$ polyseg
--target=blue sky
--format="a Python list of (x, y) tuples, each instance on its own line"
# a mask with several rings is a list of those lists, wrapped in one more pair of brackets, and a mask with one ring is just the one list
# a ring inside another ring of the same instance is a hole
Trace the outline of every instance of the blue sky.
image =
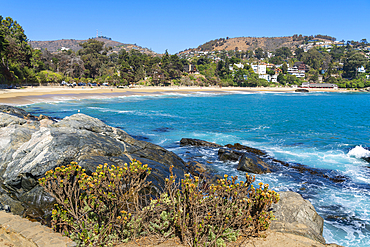
[(216, 0), (196, 1), (160, 1), (126, 1), (110, 0), (100, 1), (94, 0), (34, 1), (0, 0), (0, 14), (4, 17), (10, 16), (17, 21), (23, 27), (28, 38), (32, 40), (85, 39), (96, 36), (96, 30), (101, 35), (109, 37), (116, 41), (135, 44), (152, 49), (156, 52), (162, 53), (167, 49), (172, 54), (188, 48), (192, 48), (214, 39), (229, 37), (263, 37), (290, 36), (294, 34), (312, 35), (317, 34), (324, 34), (336, 37), (339, 40), (360, 40), (364, 38), (370, 40), (370, 30), (368, 26), (370, 11), (370, 0), (357, 0), (347, 1), (343, 0), (277, 1), (266, 0), (262, 1), (235, 0), (223, 1)]

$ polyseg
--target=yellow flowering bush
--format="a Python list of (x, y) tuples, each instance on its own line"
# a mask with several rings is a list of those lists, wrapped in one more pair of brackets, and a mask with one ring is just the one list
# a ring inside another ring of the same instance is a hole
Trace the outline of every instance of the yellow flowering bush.
[(47, 172), (44, 178), (39, 179), (39, 183), (49, 193), (54, 197), (57, 203), (52, 212), (52, 225), (55, 230), (62, 232), (77, 242), (81, 246), (104, 246), (116, 242), (128, 239), (137, 232), (140, 232), (140, 213), (141, 205), (145, 203), (146, 198), (145, 191), (149, 189), (150, 182), (146, 182), (146, 178), (150, 174), (151, 170), (147, 165), (143, 165), (138, 161), (134, 160), (130, 165), (125, 164), (122, 168), (118, 166), (99, 165), (96, 170), (90, 176), (85, 173), (85, 170), (74, 162), (67, 166), (61, 166)]
[(169, 168), (171, 175), (165, 179), (165, 184), (161, 194), (148, 194), (151, 190), (150, 183), (145, 181), (152, 170), (147, 165), (143, 165), (138, 161), (134, 160), (131, 164), (120, 166), (99, 165), (95, 171), (90, 176), (76, 163), (60, 167), (46, 173), (39, 181), (46, 191), (55, 197), (57, 203), (52, 213), (52, 224), (55, 230), (62, 232), (77, 242), (79, 246), (108, 246), (114, 243), (123, 242), (134, 239), (139, 236), (148, 235), (154, 236), (161, 241), (174, 236), (178, 236), (184, 244), (191, 246), (226, 246), (227, 242), (235, 241), (239, 236), (256, 236), (262, 231), (267, 229), (273, 215), (268, 210), (272, 203), (278, 202), (279, 196), (276, 192), (269, 190), (268, 184), (259, 183), (257, 189), (252, 185), (256, 178), (246, 174), (246, 180), (238, 182), (238, 178), (225, 176), (214, 184), (210, 184), (206, 179), (201, 179), (187, 174), (179, 182), (172, 172), (173, 167)]
[[(268, 210), (273, 203), (277, 203), (279, 199), (279, 195), (275, 192), (268, 189), (268, 184), (260, 183), (258, 189), (254, 188), (252, 184), (256, 178), (246, 174), (246, 181), (237, 182), (237, 177), (232, 177), (229, 180), (226, 174), (223, 179), (219, 179), (216, 184), (210, 184), (198, 177), (193, 178), (188, 174), (177, 184), (171, 170), (171, 174), (170, 178), (165, 180), (166, 183), (165, 188), (159, 199), (152, 201), (151, 208), (147, 215), (152, 219), (156, 219), (149, 230), (165, 237), (177, 234), (184, 243), (190, 246), (225, 246), (227, 242), (234, 241), (240, 236), (257, 236), (259, 232), (267, 229), (273, 216)], [(163, 212), (166, 212), (166, 218), (163, 217)], [(168, 220), (169, 224), (165, 224)]]

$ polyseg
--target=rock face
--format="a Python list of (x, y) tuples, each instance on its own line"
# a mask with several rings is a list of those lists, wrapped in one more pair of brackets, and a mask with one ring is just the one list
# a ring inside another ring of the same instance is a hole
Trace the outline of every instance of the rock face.
[(222, 147), (221, 145), (214, 143), (201, 140), (197, 139), (186, 138), (182, 138), (180, 141), (180, 145), (186, 145), (197, 146), (206, 147), (215, 148)]
[(272, 209), (274, 213), (276, 220), (271, 223), (270, 229), (273, 230), (303, 236), (322, 243), (325, 244), (325, 240), (322, 235), (323, 231), (323, 225), (324, 221), (322, 217), (318, 215), (315, 209), (312, 204), (308, 201), (303, 199), (302, 196), (294, 192), (288, 191), (286, 192), (279, 192), (280, 196), (280, 201), (272, 206)]
[(244, 153), (242, 157), (240, 159), (237, 169), (240, 170), (248, 172), (257, 174), (270, 173), (271, 171), (271, 166), (265, 162), (260, 158), (252, 153)]
[(225, 148), (220, 148), (218, 152), (219, 159), (222, 161), (233, 161), (235, 162), (239, 160), (240, 158), (244, 153), (239, 151)]
[(262, 156), (267, 155), (267, 153), (261, 150), (254, 148), (242, 145), (238, 143), (233, 144), (235, 145), (229, 144), (225, 145), (225, 147), (227, 147), (231, 149), (239, 150), (243, 150), (241, 151), (252, 153), (256, 155)]
[[(36, 117), (30, 116), (25, 112), (16, 108), (12, 111), (8, 106), (5, 110), (10, 113), (0, 112), (0, 181), (5, 189), (4, 193), (10, 194), (13, 199), (21, 202), (25, 208), (35, 207), (39, 209), (45, 207), (45, 203), (50, 204), (51, 198), (44, 194), (37, 182), (38, 178), (43, 177), (46, 171), (50, 170), (62, 165), (66, 165), (73, 161), (78, 162), (88, 173), (94, 171), (99, 164), (107, 163), (117, 165), (121, 165), (136, 159), (152, 167), (152, 172), (149, 178), (154, 185), (161, 186), (165, 177), (169, 177), (169, 166), (174, 165), (173, 172), (179, 179), (184, 176), (185, 162), (175, 154), (157, 145), (135, 139), (122, 130), (109, 126), (97, 119), (83, 114), (78, 114), (67, 117), (57, 123), (47, 118), (40, 120)], [(22, 210), (18, 210), (17, 214), (22, 214)]]

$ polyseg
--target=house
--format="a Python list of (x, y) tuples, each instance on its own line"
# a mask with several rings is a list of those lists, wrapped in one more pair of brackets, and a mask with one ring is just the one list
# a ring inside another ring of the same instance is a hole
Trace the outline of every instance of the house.
[(231, 66), (229, 66), (229, 70), (233, 71), (233, 67), (235, 66), (239, 69), (243, 69), (244, 67), (245, 66), (241, 63), (237, 63), (239, 64), (234, 64)]
[(261, 79), (264, 79), (268, 81), (271, 81), (271, 75), (267, 74), (262, 74), (264, 75), (259, 75), (260, 80)]
[(261, 75), (266, 74), (266, 66), (265, 64), (259, 65), (254, 65), (252, 64), (251, 66), (254, 72), (255, 73)]
[(301, 88), (317, 88), (334, 89), (338, 89), (338, 85), (334, 84), (326, 83), (315, 83), (303, 82), (301, 86)]
[(366, 71), (364, 67), (364, 66), (359, 67), (361, 68), (357, 68), (357, 71), (360, 73), (365, 73)]
[(189, 65), (184, 65), (183, 69), (184, 71), (185, 72), (191, 74), (195, 74), (199, 73), (195, 65), (191, 64), (187, 64)]
[(309, 66), (305, 64), (302, 62), (297, 62), (292, 65), (297, 67), (299, 71), (304, 71), (305, 73), (309, 71)]
[(289, 67), (287, 71), (287, 73), (288, 73), (297, 77), (298, 78), (303, 78), (305, 77), (305, 73), (304, 69), (302, 72), (302, 70), (298, 70), (297, 66), (292, 66), (294, 67)]

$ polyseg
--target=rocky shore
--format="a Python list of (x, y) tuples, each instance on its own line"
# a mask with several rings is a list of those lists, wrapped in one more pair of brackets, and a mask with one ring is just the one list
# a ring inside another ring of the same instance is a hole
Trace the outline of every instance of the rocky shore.
[[(202, 166), (198, 164), (186, 163), (174, 153), (151, 143), (137, 140), (120, 129), (109, 126), (97, 119), (83, 114), (76, 114), (58, 121), (45, 116), (34, 116), (21, 109), (8, 106), (0, 106), (0, 181), (1, 185), (0, 194), (0, 205), (9, 205), (12, 213), (40, 221), (44, 220), (50, 215), (50, 211), (53, 204), (53, 198), (44, 192), (37, 182), (38, 178), (43, 177), (46, 171), (76, 161), (90, 174), (100, 164), (122, 165), (136, 159), (150, 166), (153, 170), (149, 178), (156, 187), (160, 188), (163, 184), (163, 179), (169, 176), (169, 167), (173, 165), (175, 175), (181, 179), (186, 172), (203, 172)], [(322, 236), (323, 226), (323, 219), (318, 215), (310, 202), (302, 198), (299, 194), (292, 192), (280, 192), (281, 201), (272, 208), (277, 220), (272, 223), (271, 229), (274, 233), (279, 232), (302, 237), (321, 246), (326, 245), (325, 240)], [(238, 169), (253, 173), (273, 172), (279, 166), (273, 166), (265, 159), (271, 159), (265, 152), (238, 144), (225, 146), (192, 139), (182, 139), (180, 145), (209, 145), (220, 149), (219, 154), (220, 159), (240, 160)], [(303, 172), (313, 172), (320, 176), (319, 172), (297, 166), (297, 169), (303, 169)], [(282, 165), (287, 163), (275, 160), (275, 164)], [(0, 225), (4, 227), (1, 219), (4, 215), (0, 213)], [(340, 180), (342, 178), (327, 178)]]

